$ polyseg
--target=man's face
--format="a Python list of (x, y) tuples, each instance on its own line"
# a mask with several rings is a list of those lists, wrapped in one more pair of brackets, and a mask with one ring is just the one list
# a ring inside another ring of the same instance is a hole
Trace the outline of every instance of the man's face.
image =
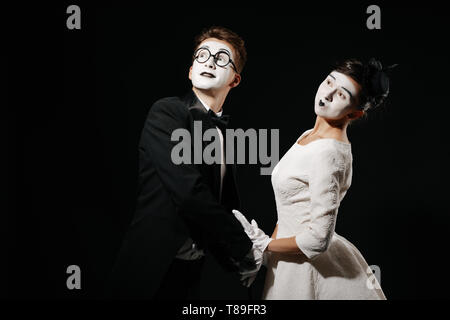
[(323, 118), (335, 120), (340, 119), (354, 110), (358, 102), (358, 95), (361, 89), (360, 85), (350, 77), (337, 71), (332, 71), (320, 85), (315, 97), (315, 113)]
[(230, 85), (233, 80), (235, 73), (232, 67), (231, 63), (223, 67), (217, 65), (214, 60), (214, 55), (219, 52), (225, 52), (229, 54), (230, 58), (234, 61), (234, 55), (232, 50), (227, 42), (213, 38), (209, 38), (202, 42), (197, 49), (202, 48), (206, 48), (210, 51), (211, 55), (209, 59), (206, 62), (200, 63), (195, 59), (189, 73), (189, 77), (192, 81), (193, 86), (199, 89), (209, 90), (212, 89), (221, 89)]

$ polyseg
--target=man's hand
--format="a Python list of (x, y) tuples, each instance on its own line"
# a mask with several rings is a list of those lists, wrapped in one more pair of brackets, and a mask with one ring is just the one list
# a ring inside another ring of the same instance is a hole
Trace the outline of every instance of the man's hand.
[(255, 220), (252, 220), (252, 223), (249, 223), (247, 219), (237, 210), (233, 210), (232, 212), (244, 228), (244, 230), (253, 243), (253, 246), (249, 254), (253, 256), (255, 260), (256, 265), (256, 269), (252, 270), (247, 270), (239, 273), (241, 276), (241, 281), (247, 288), (251, 285), (255, 279), (260, 268), (263, 263), (263, 258), (264, 252), (268, 245), (273, 239), (266, 235), (258, 226)]
[(240, 280), (243, 285), (249, 288), (251, 284), (252, 284), (256, 277), (262, 263), (263, 257), (260, 250), (258, 249), (253, 245), (253, 246), (249, 253), (247, 254), (246, 259), (252, 260), (253, 264), (250, 266), (246, 266), (240, 265), (239, 271), (238, 272), (240, 276)]
[(242, 213), (237, 210), (232, 210), (233, 213), (238, 220), (244, 228), (244, 230), (257, 248), (263, 252), (265, 251), (268, 245), (273, 239), (268, 236), (264, 231), (259, 228), (257, 223), (254, 219), (250, 224)]

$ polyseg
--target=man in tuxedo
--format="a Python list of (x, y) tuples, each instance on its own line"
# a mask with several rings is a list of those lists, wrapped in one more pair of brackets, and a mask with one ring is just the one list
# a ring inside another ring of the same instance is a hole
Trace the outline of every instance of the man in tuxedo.
[[(191, 134), (192, 159), (198, 150), (194, 150), (194, 121), (201, 121), (202, 130), (215, 129), (222, 149), (221, 157), (224, 161), (226, 116), (222, 116), (222, 107), (230, 90), (241, 82), (240, 73), (246, 61), (246, 52), (243, 40), (231, 30), (221, 27), (210, 27), (196, 37), (192, 66), (188, 73), (193, 85), (192, 91), (182, 98), (174, 97), (164, 98), (158, 101), (151, 107), (143, 129), (139, 145), (139, 171), (137, 204), (135, 213), (124, 240), (110, 277), (108, 293), (112, 298), (194, 299), (199, 297), (198, 289), (205, 252), (211, 252), (223, 267), (230, 271), (237, 272), (244, 279), (254, 275), (257, 270), (255, 259), (261, 258), (231, 210), (239, 207), (239, 199), (236, 189), (234, 164), (219, 163), (207, 164), (185, 163), (175, 164), (172, 158), (172, 150), (179, 141), (172, 141), (172, 133), (177, 129), (187, 129)], [(202, 151), (209, 142), (202, 142)]]

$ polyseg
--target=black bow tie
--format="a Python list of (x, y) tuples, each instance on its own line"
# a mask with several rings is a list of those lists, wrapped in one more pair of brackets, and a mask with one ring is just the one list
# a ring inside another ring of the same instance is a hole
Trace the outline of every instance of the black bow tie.
[(216, 112), (215, 114), (211, 109), (209, 109), (208, 114), (210, 118), (212, 123), (216, 126), (224, 133), (228, 125), (230, 118), (230, 116), (228, 115), (217, 116)]

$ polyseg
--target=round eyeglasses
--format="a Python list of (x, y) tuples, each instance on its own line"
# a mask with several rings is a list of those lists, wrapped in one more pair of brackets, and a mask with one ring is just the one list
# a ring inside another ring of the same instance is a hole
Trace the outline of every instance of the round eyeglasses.
[[(223, 51), (218, 51), (214, 56), (213, 54), (215, 64), (221, 67), (226, 67), (230, 62), (235, 72), (237, 72), (237, 70), (235, 65), (230, 56), (227, 52)], [(199, 48), (194, 54), (194, 59), (198, 62), (200, 63), (204, 63), (209, 60), (212, 55), (208, 48)]]

